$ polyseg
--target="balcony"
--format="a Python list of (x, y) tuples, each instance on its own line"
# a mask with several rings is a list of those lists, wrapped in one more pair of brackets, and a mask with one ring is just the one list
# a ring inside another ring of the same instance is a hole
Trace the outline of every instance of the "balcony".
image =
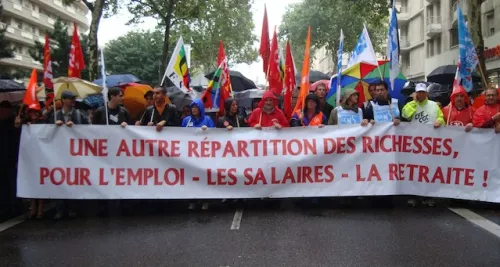
[(49, 24), (49, 18), (37, 12), (15, 3), (10, 0), (3, 1), (4, 15), (10, 16), (20, 20), (25, 21), (40, 28), (44, 31), (48, 29), (49, 30), (53, 29), (53, 24)]
[(429, 37), (433, 37), (441, 34), (442, 30), (442, 24), (441, 17), (439, 16), (429, 16), (431, 17), (427, 17), (426, 26), (426, 35)]
[(399, 24), (401, 25), (406, 24), (408, 23), (410, 19), (410, 15), (407, 7), (405, 6), (401, 6), (397, 15), (397, 19)]
[(0, 60), (0, 64), (3, 65), (10, 65), (24, 68), (28, 69), (32, 69), (34, 68), (38, 70), (43, 70), (43, 66), (41, 63), (37, 62), (35, 64), (35, 62), (29, 55), (25, 55), (16, 53), (15, 54), (13, 58), (5, 58)]
[(44, 43), (45, 40), (43, 36), (33, 35), (32, 33), (7, 25), (3, 23), (0, 23), (0, 27), (5, 27), (6, 25), (5, 39), (8, 40), (28, 45), (29, 46), (34, 46), (34, 42), (37, 41)]
[[(78, 24), (80, 32), (85, 33), (89, 28), (89, 22), (84, 14), (80, 12), (76, 12), (74, 8), (69, 6), (64, 6), (61, 0), (34, 0), (33, 2), (37, 4), (44, 9), (60, 17), (65, 20), (70, 21), (74, 21)], [(83, 9), (80, 3), (76, 4)], [(85, 6), (84, 10), (88, 10)], [(75, 2), (81, 2), (80, 0)]]
[(410, 48), (410, 43), (407, 38), (408, 37), (401, 37), (400, 42), (400, 50), (402, 53), (409, 52)]

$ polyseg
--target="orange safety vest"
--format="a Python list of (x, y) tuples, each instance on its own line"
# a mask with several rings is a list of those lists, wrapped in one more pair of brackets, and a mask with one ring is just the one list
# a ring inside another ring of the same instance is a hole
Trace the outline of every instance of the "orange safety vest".
[[(324, 113), (320, 112), (314, 116), (310, 121), (308, 126), (318, 126), (322, 124), (323, 120), (323, 114)], [(296, 116), (300, 116), (301, 110), (296, 110), (295, 113), (298, 115)], [(302, 123), (303, 125), (303, 122)]]

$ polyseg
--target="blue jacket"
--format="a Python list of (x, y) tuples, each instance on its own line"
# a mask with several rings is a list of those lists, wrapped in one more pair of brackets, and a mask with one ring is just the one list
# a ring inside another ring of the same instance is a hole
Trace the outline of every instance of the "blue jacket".
[(199, 108), (200, 112), (200, 116), (196, 119), (192, 117), (192, 115), (185, 117), (182, 122), (181, 127), (192, 127), (201, 128), (202, 126), (206, 126), (210, 128), (215, 128), (215, 125), (213, 121), (210, 117), (205, 115), (205, 110), (204, 105), (201, 99), (195, 99), (189, 106), (190, 110), (195, 105)]

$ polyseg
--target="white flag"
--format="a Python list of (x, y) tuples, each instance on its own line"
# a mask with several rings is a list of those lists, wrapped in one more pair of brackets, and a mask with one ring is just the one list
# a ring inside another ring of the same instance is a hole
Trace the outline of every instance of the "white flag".
[(168, 77), (172, 82), (172, 83), (186, 94), (194, 94), (194, 92), (189, 88), (189, 84), (186, 85), (185, 80), (190, 80), (189, 73), (189, 69), (187, 59), (187, 55), (186, 51), (182, 37), (180, 37), (173, 52), (160, 85), (163, 85), (166, 77)]
[(378, 67), (378, 62), (373, 48), (372, 43), (365, 24), (363, 30), (359, 37), (357, 45), (352, 53), (348, 63), (348, 68), (353, 65), (358, 63), (363, 62), (370, 64), (377, 65)]

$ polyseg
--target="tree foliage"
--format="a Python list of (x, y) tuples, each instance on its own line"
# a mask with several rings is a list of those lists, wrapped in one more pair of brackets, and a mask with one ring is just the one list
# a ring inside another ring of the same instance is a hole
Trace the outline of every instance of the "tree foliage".
[(109, 74), (128, 73), (134, 74), (142, 80), (154, 84), (159, 83), (159, 71), (162, 76), (166, 67), (160, 66), (160, 58), (162, 53), (163, 39), (162, 33), (158, 31), (132, 31), (109, 42), (104, 49), (104, 54), (106, 66), (106, 70)]
[[(14, 56), (13, 51), (13, 50), (7, 43), (4, 39), (4, 36), (6, 29), (7, 28), (0, 25), (0, 59), (5, 58), (10, 58)], [(3, 8), (3, 6), (1, 2), (0, 3), (0, 17), (1, 19)]]
[(284, 15), (279, 30), (279, 38), (291, 40), (292, 50), (298, 70), (302, 65), (305, 46), (305, 42), (308, 26), (311, 26), (311, 56), (315, 48), (320, 48), (326, 45), (326, 49), (334, 58), (336, 62), (336, 52), (338, 48), (340, 33), (341, 28), (345, 36), (343, 50), (347, 52), (353, 49), (363, 28), (363, 24), (366, 24), (373, 45), (375, 50), (381, 52), (382, 48), (381, 45), (387, 38), (387, 28), (389, 11), (389, 5), (387, 0), (304, 0), (303, 2), (290, 5)]
[[(88, 39), (87, 46), (85, 52), (88, 56), (86, 64), (86, 70), (85, 70), (88, 74), (88, 79), (93, 80), (97, 79), (98, 75), (98, 62), (99, 56), (98, 41), (98, 37), (97, 35), (100, 22), (102, 16), (109, 17), (117, 13), (120, 5), (119, 0), (96, 0), (92, 1), (86, 0), (81, 0), (87, 7), (91, 13), (91, 17), (90, 30), (88, 35)], [(62, 0), (66, 4), (70, 4), (80, 0)]]
[[(54, 29), (48, 33), (50, 41), (50, 48), (52, 65), (53, 77), (55, 78), (63, 76), (67, 76), (68, 72), (69, 57), (72, 37), (68, 31), (68, 26), (64, 24), (60, 18), (57, 18), (54, 24)], [(44, 44), (35, 40), (35, 46), (29, 52), (30, 56), (35, 60), (43, 64), (44, 58), (43, 54)], [(80, 43), (81, 41), (82, 50), (84, 55), (85, 65), (88, 66), (88, 57), (87, 53), (88, 43), (88, 37), (81, 33)], [(89, 69), (85, 68), (81, 73), (82, 79), (89, 80)]]
[(251, 6), (250, 1), (238, 0), (166, 0), (129, 0), (128, 10), (136, 16), (129, 23), (139, 23), (143, 17), (152, 17), (158, 20), (160, 28), (163, 32), (162, 66), (166, 66), (175, 42), (181, 34), (186, 43), (192, 43), (191, 62), (191, 67), (203, 67), (204, 72), (215, 67), (220, 39), (224, 42), (226, 53), (232, 63), (251, 62), (256, 59), (257, 51), (251, 47), (256, 38), (252, 33), (254, 27), (250, 10)]

